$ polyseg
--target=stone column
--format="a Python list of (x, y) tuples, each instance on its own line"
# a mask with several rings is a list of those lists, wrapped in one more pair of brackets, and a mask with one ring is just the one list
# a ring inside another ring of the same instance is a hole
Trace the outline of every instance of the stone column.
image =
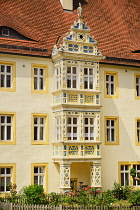
[(96, 161), (96, 163), (94, 162), (90, 167), (90, 173), (91, 183), (91, 187), (99, 188), (103, 187), (101, 185), (101, 163), (97, 163)]
[(65, 164), (60, 164), (60, 192), (62, 193), (66, 192), (70, 190), (70, 164), (67, 164), (63, 163)]

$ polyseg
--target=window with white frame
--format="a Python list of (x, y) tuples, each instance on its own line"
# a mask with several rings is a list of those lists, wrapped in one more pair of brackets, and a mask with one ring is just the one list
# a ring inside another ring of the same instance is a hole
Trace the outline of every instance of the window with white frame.
[(107, 141), (110, 142), (115, 142), (116, 141), (116, 137), (115, 139), (116, 136), (115, 131), (116, 133), (116, 121), (113, 119), (107, 119), (106, 122), (106, 127)]
[(40, 185), (44, 186), (44, 181), (45, 171), (45, 167), (43, 166), (39, 167), (35, 166), (34, 169), (34, 184)]
[(136, 76), (136, 96), (140, 96), (140, 76)]
[(109, 74), (106, 74), (106, 91), (107, 95), (115, 95), (115, 75), (111, 74), (113, 75)]
[[(120, 169), (119, 167), (120, 172), (119, 170), (120, 174), (120, 182), (121, 186), (128, 186), (130, 185), (134, 187), (140, 187), (140, 183), (139, 179), (135, 179), (137, 178), (140, 174), (140, 164), (139, 164), (132, 162), (128, 162), (124, 163), (119, 163), (119, 165)], [(136, 178), (134, 178), (130, 175), (130, 171), (132, 168), (136, 170), (136, 176), (135, 176)]]
[(140, 120), (137, 120), (137, 143), (140, 143)]
[(56, 89), (60, 89), (61, 85), (61, 67), (57, 67), (56, 70)]
[(95, 133), (94, 129), (95, 125), (94, 127), (94, 120), (96, 120), (92, 117), (87, 117), (89, 118), (85, 117), (84, 120), (84, 136), (85, 140), (94, 140), (94, 133)]
[(72, 66), (68, 66), (67, 69), (67, 88), (77, 88), (77, 84), (78, 76), (76, 75), (78, 74), (77, 70), (78, 72), (77, 67)]
[(0, 166), (0, 192), (9, 192), (10, 190), (10, 185), (12, 181), (12, 168), (10, 167), (3, 167), (1, 168)]
[(105, 117), (105, 144), (108, 145), (119, 145), (119, 118), (117, 117), (112, 116), (110, 117)]
[(0, 141), (10, 141), (14, 140), (12, 138), (12, 116), (10, 115), (0, 115)]
[(61, 119), (62, 118), (58, 117), (56, 119), (56, 140), (59, 141), (61, 140)]
[(45, 88), (45, 69), (43, 68), (38, 67), (34, 67), (34, 90), (44, 90)]
[(11, 88), (12, 86), (12, 65), (8, 65), (0, 64), (0, 87), (3, 88)]
[(45, 124), (46, 118), (45, 117), (35, 116), (34, 117), (34, 141), (44, 141), (45, 139)]
[[(140, 174), (140, 165), (133, 165), (133, 168), (137, 171), (136, 176), (137, 178)], [(135, 179), (133, 179), (133, 186), (140, 186), (140, 181)]]
[(84, 68), (84, 89), (94, 89), (94, 69), (92, 68), (86, 68), (88, 67)]
[(78, 118), (76, 117), (68, 117), (67, 120), (67, 134), (68, 140), (78, 140)]
[(121, 175), (120, 173), (121, 177), (121, 186), (126, 186), (130, 185), (130, 177), (129, 179), (130, 175), (130, 170), (129, 165), (122, 165), (120, 166), (121, 168)]

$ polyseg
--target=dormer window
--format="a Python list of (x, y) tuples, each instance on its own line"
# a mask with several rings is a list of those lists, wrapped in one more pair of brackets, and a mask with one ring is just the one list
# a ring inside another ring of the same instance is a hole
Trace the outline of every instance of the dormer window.
[(2, 31), (2, 36), (9, 36), (9, 29), (5, 28), (3, 28)]
[(24, 36), (15, 30), (9, 27), (4, 26), (0, 26), (0, 37), (2, 37), (10, 39), (10, 38), (15, 39), (25, 40), (34, 41)]

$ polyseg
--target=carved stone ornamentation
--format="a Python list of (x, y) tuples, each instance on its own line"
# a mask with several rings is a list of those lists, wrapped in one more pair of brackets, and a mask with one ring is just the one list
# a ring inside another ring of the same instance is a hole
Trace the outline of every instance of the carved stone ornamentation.
[(77, 9), (77, 13), (79, 18), (83, 17), (83, 10), (81, 6), (81, 3), (79, 3), (79, 7)]

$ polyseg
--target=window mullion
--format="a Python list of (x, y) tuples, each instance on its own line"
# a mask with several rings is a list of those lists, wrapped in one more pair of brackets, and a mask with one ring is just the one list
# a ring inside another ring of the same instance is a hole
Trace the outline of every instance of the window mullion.
[(91, 135), (90, 130), (90, 118), (88, 118), (88, 140), (90, 140), (90, 133)]
[(39, 130), (38, 121), (39, 119), (37, 117), (37, 124), (35, 125), (37, 134), (36, 133), (37, 139), (38, 142), (39, 140)]
[(39, 122), (38, 127), (38, 140), (39, 142), (41, 140), (40, 136), (41, 138), (41, 126)]
[(6, 71), (5, 76), (5, 80), (4, 84), (5, 82), (4, 87), (8, 87), (7, 86), (8, 75)]
[(110, 143), (112, 141), (111, 134), (112, 136), (111, 131), (111, 125), (109, 128), (109, 139)]
[(7, 140), (7, 116), (5, 116), (5, 123), (3, 123), (4, 127), (4, 140)]
[(73, 126), (74, 128), (73, 123), (73, 117), (72, 120), (71, 129), (72, 135), (72, 139), (70, 140), (74, 140), (74, 130)]
[(89, 68), (87, 68), (87, 76), (88, 86), (88, 90), (89, 88), (89, 81), (90, 83), (89, 78)]
[(6, 66), (4, 64), (4, 72), (2, 72), (3, 78), (3, 87), (7, 87), (5, 86), (6, 84)]
[(40, 119), (39, 117), (37, 127), (38, 140), (39, 142), (40, 140), (40, 121), (39, 123)]
[(111, 81), (108, 82), (109, 92), (108, 90), (110, 96), (111, 94)]
[(10, 80), (10, 87), (12, 87), (12, 67), (11, 67)]
[(37, 90), (40, 90), (40, 82), (39, 84), (40, 80), (39, 73), (39, 68), (37, 68)]

